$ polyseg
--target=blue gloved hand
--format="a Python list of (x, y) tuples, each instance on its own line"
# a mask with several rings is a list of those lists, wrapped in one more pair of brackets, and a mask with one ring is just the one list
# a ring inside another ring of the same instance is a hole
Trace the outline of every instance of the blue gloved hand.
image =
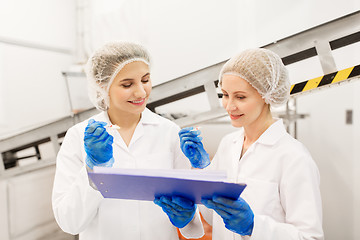
[(84, 139), (84, 143), (85, 151), (87, 155), (86, 159), (86, 163), (91, 170), (94, 166), (98, 166), (111, 167), (114, 163), (112, 142), (113, 144), (113, 137), (106, 131), (105, 126), (108, 123), (96, 121), (92, 119), (90, 119), (86, 128), (85, 127)]
[(188, 127), (180, 130), (179, 133), (181, 150), (190, 161), (192, 166), (195, 168), (203, 168), (207, 167), (210, 163), (209, 155), (205, 150), (201, 141), (202, 137), (199, 136), (201, 132), (199, 130), (193, 131), (193, 127)]
[(227, 198), (214, 195), (212, 199), (202, 199), (202, 203), (208, 208), (212, 209), (220, 215), (225, 223), (225, 227), (230, 230), (243, 236), (252, 234), (254, 223), (254, 216), (253, 212), (250, 207), (245, 200), (241, 198), (234, 200)]
[(186, 226), (193, 218), (196, 211), (196, 205), (190, 200), (189, 199), (178, 196), (174, 196), (170, 197), (166, 196), (163, 196), (155, 198), (154, 203), (161, 207), (163, 210), (168, 216), (170, 220), (173, 225), (179, 228), (182, 228)]

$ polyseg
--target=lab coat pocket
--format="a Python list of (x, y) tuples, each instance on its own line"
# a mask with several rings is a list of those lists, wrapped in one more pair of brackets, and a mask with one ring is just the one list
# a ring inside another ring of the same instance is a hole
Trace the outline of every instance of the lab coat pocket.
[(250, 206), (254, 213), (258, 214), (267, 215), (272, 215), (275, 208), (280, 202), (278, 183), (261, 180), (247, 178), (245, 181), (247, 186), (241, 196)]
[(160, 152), (162, 153), (149, 154), (142, 158), (140, 164), (142, 165), (137, 167), (140, 167), (138, 168), (155, 169), (172, 169), (173, 167), (174, 157), (174, 153), (172, 152)]

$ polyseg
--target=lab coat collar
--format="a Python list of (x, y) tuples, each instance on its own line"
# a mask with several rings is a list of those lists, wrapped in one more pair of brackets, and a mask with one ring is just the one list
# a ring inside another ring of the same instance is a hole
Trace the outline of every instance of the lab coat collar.
[(102, 121), (107, 123), (108, 124), (112, 124), (106, 111), (104, 111), (98, 114), (98, 115), (94, 117), (96, 121)]
[(145, 108), (145, 109), (142, 113), (142, 115), (140, 121), (137, 126), (135, 130), (131, 140), (129, 146), (130, 147), (139, 139), (145, 134), (144, 125), (156, 125), (160, 123), (159, 119), (156, 114), (150, 111), (149, 109)]
[(259, 143), (266, 145), (274, 145), (280, 138), (286, 134), (286, 131), (282, 119), (277, 119), (259, 138), (257, 141)]
[[(119, 133), (116, 130), (113, 134), (119, 137), (116, 138), (114, 142), (124, 149), (128, 151), (131, 146), (139, 139), (144, 135), (145, 131), (144, 129), (144, 125), (156, 125), (160, 123), (160, 121), (157, 115), (149, 110), (150, 109), (145, 108), (145, 109), (142, 113), (141, 118), (139, 122), (136, 127), (128, 147), (127, 147), (125, 143), (122, 139)], [(108, 114), (105, 114), (106, 121), (110, 124), (110, 118), (109, 120)]]
[[(276, 119), (276, 121), (262, 134), (256, 142), (261, 144), (268, 145), (273, 145), (283, 136), (287, 133), (284, 126), (283, 121), (282, 119)], [(237, 138), (234, 139), (234, 143), (237, 142), (243, 142), (244, 136), (244, 129), (242, 128)]]
[(140, 122), (143, 124), (159, 124), (159, 119), (157, 115), (149, 110), (150, 109), (144, 108), (146, 109), (142, 112), (142, 116)]
[[(139, 123), (144, 124), (159, 124), (159, 120), (156, 114), (150, 111), (149, 109), (145, 108), (145, 109), (142, 113), (142, 115)], [(112, 124), (106, 111), (103, 112), (99, 114), (99, 119), (97, 120), (103, 121), (109, 124)]]

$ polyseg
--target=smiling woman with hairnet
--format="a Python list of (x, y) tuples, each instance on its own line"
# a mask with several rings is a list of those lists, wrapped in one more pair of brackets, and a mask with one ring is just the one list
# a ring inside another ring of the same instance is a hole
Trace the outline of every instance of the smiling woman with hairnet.
[(221, 89), (223, 93), (222, 103), (228, 114), (234, 127), (240, 128), (239, 131), (226, 135), (221, 141), (217, 151), (211, 163), (202, 145), (199, 131), (191, 131), (192, 128), (184, 128), (179, 133), (181, 141), (181, 148), (194, 167), (212, 169), (226, 170), (230, 181), (237, 183), (246, 183), (247, 187), (237, 200), (214, 195), (211, 199), (202, 199), (202, 203), (208, 208), (201, 209), (206, 220), (208, 209), (215, 210), (207, 220), (213, 225), (213, 240), (243, 239), (260, 240), (320, 240), (324, 239), (322, 227), (322, 207), (319, 186), (319, 173), (316, 165), (305, 146), (288, 134), (285, 129), (282, 120), (272, 117), (270, 106), (278, 106), (287, 102), (290, 90), (290, 84), (287, 71), (279, 56), (271, 51), (264, 49), (248, 49), (233, 57), (223, 66), (219, 77)]
[(174, 206), (169, 210), (177, 210), (177, 216), (167, 215), (154, 202), (113, 199), (104, 199), (89, 180), (87, 172), (92, 170), (94, 166), (121, 168), (150, 168), (157, 169), (190, 168), (190, 164), (180, 149), (178, 133), (180, 128), (172, 122), (152, 112), (145, 107), (152, 88), (150, 73), (150, 61), (149, 56), (145, 48), (138, 44), (126, 42), (114, 42), (105, 45), (96, 51), (89, 59), (86, 72), (89, 88), (89, 97), (100, 113), (70, 128), (67, 132), (57, 157), (56, 168), (52, 200), (53, 210), (56, 220), (63, 231), (72, 234), (80, 234), (80, 239), (89, 240), (141, 239), (172, 240), (179, 239), (176, 228), (172, 224), (180, 228), (180, 232), (186, 237), (200, 237), (204, 234), (199, 214), (194, 204), (189, 203), (179, 195), (164, 199)]

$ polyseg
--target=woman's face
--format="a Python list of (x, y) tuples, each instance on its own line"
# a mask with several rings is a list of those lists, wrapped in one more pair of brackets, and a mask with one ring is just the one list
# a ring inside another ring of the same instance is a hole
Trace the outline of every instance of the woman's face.
[(145, 109), (147, 101), (149, 97), (152, 87), (150, 76), (149, 66), (143, 62), (139, 61), (135, 61), (128, 64), (123, 67), (114, 79), (109, 89), (109, 93), (110, 103), (109, 110), (129, 113), (132, 114), (140, 114)]
[(256, 122), (264, 111), (264, 110), (268, 109), (268, 106), (262, 98), (255, 88), (254, 88), (245, 80), (237, 76), (231, 75), (223, 75), (222, 79), (221, 88), (223, 95), (222, 102), (223, 106), (226, 110), (231, 118), (231, 122), (234, 127), (244, 127), (251, 124)]

